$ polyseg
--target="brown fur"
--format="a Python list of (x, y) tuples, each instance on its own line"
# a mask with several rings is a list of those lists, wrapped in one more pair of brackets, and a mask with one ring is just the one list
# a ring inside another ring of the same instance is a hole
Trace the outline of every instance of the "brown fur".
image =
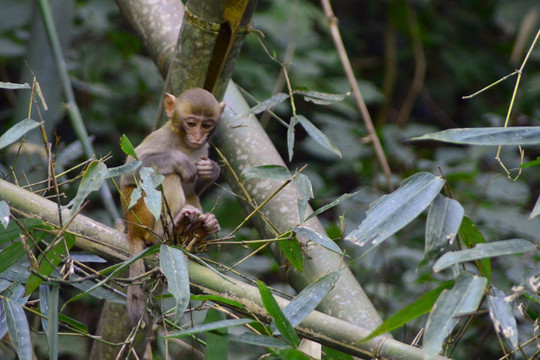
[[(212, 94), (202, 89), (191, 89), (184, 92), (176, 98), (172, 95), (166, 93), (165, 108), (169, 120), (164, 126), (147, 136), (140, 145), (134, 149), (143, 167), (154, 167), (165, 178), (162, 184), (164, 199), (172, 218), (164, 220), (169, 224), (168, 231), (169, 235), (175, 226), (186, 228), (186, 221), (197, 222), (196, 226), (203, 232), (201, 236), (219, 231), (219, 226), (213, 214), (205, 214), (199, 217), (195, 212), (202, 211), (198, 195), (208, 184), (213, 182), (219, 174), (219, 166), (207, 158), (209, 145), (208, 141), (214, 131), (225, 104), (219, 104)], [(121, 176), (120, 182), (123, 199), (123, 209), (127, 223), (130, 252), (134, 255), (143, 251), (145, 247), (158, 242), (166, 232), (161, 221), (156, 221), (142, 198), (130, 209), (127, 208), (133, 191), (136, 187), (136, 182), (132, 173)], [(137, 323), (144, 313), (146, 296), (139, 285), (129, 285), (128, 290), (128, 314), (133, 324)], [(145, 271), (143, 259), (135, 261), (130, 268), (130, 278), (140, 277)], [(133, 157), (128, 157), (126, 163), (134, 161)]]

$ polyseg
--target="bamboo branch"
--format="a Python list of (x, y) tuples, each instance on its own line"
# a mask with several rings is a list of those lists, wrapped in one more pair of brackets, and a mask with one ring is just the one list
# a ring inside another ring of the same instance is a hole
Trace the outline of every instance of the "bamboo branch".
[(379, 139), (377, 135), (370, 115), (360, 90), (350, 62), (337, 24), (338, 20), (334, 14), (329, 0), (321, 0), (322, 5), (328, 21), (332, 38), (336, 47), (346, 75), (352, 89), (353, 95), (355, 99), (367, 130), (373, 143), (374, 149), (380, 164), (381, 165), (385, 175), (389, 191), (393, 191), (393, 185), (391, 179), (391, 171), (383, 149)]

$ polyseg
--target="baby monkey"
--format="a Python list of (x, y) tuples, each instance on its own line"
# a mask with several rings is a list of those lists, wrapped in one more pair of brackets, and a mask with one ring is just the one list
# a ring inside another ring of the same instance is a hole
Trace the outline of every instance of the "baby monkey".
[[(164, 102), (168, 122), (164, 126), (147, 136), (140, 145), (135, 148), (135, 152), (143, 167), (153, 167), (160, 174), (165, 176), (162, 184), (165, 209), (171, 218), (163, 222), (168, 224), (167, 229), (163, 228), (162, 222), (155, 219), (142, 198), (132, 207), (128, 209), (132, 192), (137, 187), (133, 174), (126, 174), (121, 177), (120, 184), (123, 200), (123, 208), (127, 224), (130, 253), (134, 255), (140, 253), (146, 247), (158, 242), (165, 233), (175, 233), (180, 238), (189, 235), (199, 240), (220, 230), (220, 226), (214, 214), (210, 213), (203, 214), (198, 195), (219, 176), (220, 169), (218, 164), (208, 158), (209, 140), (215, 130), (225, 104), (219, 103), (211, 93), (201, 88), (195, 88), (184, 91), (177, 97), (167, 93)], [(135, 324), (143, 316), (146, 296), (140, 286), (130, 285), (127, 292), (128, 312), (131, 322)], [(140, 259), (131, 265), (129, 275), (132, 280), (140, 276), (145, 272), (144, 261)], [(128, 157), (126, 163), (133, 161), (133, 157)]]

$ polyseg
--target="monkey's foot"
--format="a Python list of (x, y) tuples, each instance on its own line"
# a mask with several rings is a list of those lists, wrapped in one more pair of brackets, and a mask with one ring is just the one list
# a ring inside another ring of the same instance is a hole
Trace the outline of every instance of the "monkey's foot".
[(213, 213), (207, 213), (203, 215), (202, 216), (203, 223), (202, 226), (205, 234), (207, 235), (211, 235), (216, 233), (220, 231), (220, 226), (217, 219)]
[(202, 215), (200, 210), (193, 206), (188, 204), (183, 207), (177, 216), (174, 221), (177, 232), (180, 236), (184, 235), (204, 225), (204, 223), (201, 215)]

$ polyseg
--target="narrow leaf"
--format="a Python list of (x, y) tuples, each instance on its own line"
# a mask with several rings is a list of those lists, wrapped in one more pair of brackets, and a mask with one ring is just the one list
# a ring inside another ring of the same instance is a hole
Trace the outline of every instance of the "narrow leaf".
[[(38, 257), (38, 270), (39, 274), (46, 277), (50, 275), (54, 269), (68, 254), (66, 254), (65, 249), (71, 249), (75, 243), (75, 236), (64, 232), (64, 238), (65, 244), (60, 240), (56, 245), (47, 248), (47, 250)], [(26, 283), (26, 294), (29, 295), (41, 285), (43, 281), (41, 277), (31, 274)]]
[(336, 94), (324, 93), (311, 90), (300, 90), (295, 92), (295, 94), (305, 95), (304, 96), (305, 101), (310, 101), (316, 104), (323, 105), (327, 105), (342, 101), (346, 98), (350, 96), (351, 92), (350, 91), (344, 94)]
[[(206, 350), (205, 354), (207, 359), (216, 360), (228, 360), (228, 351), (229, 343), (228, 328), (223, 328), (219, 330), (207, 331), (205, 332), (206, 342)], [(207, 312), (205, 319), (205, 323), (212, 323), (217, 321), (221, 321), (225, 320), (225, 315), (224, 313), (212, 308), (210, 308)]]
[(425, 243), (424, 258), (429, 260), (437, 257), (447, 249), (449, 245), (453, 243), (458, 232), (463, 218), (464, 210), (462, 206), (456, 201), (443, 196), (439, 194), (432, 203), (428, 215), (426, 225)]
[(445, 339), (450, 333), (456, 324), (459, 316), (473, 312), (477, 309), (483, 296), (485, 287), (487, 284), (487, 278), (475, 276), (467, 272), (463, 272), (457, 278), (454, 288), (450, 290), (444, 290), (437, 300), (429, 316), (427, 321), (423, 340), (424, 350), (428, 357), (433, 357), (440, 352)]
[(195, 295), (191, 294), (190, 299), (193, 301), (211, 301), (228, 305), (234, 307), (238, 309), (245, 309), (244, 305), (236, 301), (225, 298), (218, 295)]
[(340, 269), (323, 276), (316, 281), (310, 284), (305, 288), (283, 309), (283, 313), (290, 322), (291, 326), (295, 327), (303, 321), (319, 304), (334, 287), (341, 274), (342, 269)]
[(76, 214), (87, 197), (93, 192), (99, 190), (105, 178), (107, 173), (107, 169), (106, 165), (97, 160), (91, 162), (85, 171), (82, 178), (78, 188), (77, 193), (74, 199), (72, 199), (66, 207), (71, 207), (70, 218)]
[(323, 132), (318, 129), (315, 125), (308, 120), (308, 119), (301, 115), (297, 115), (296, 117), (299, 123), (303, 126), (306, 131), (315, 141), (328, 150), (334, 153), (340, 157), (342, 157), (341, 153), (338, 148), (333, 145)]
[(147, 167), (143, 167), (140, 171), (141, 183), (141, 187), (145, 194), (144, 200), (146, 205), (157, 221), (159, 220), (161, 214), (162, 198), (162, 192), (155, 189), (163, 182), (165, 177), (157, 173), (153, 168)]
[(540, 144), (540, 127), (485, 127), (481, 128), (471, 128), (451, 129), (424, 135), (410, 140), (435, 140), (445, 142), (458, 144), (481, 145), (499, 146), (516, 145), (536, 145)]
[(268, 336), (251, 333), (242, 333), (244, 334), (237, 335), (233, 334), (229, 334), (229, 339), (232, 341), (244, 343), (259, 346), (273, 348), (288, 348), (289, 346), (288, 344), (280, 340), (280, 339)]
[(135, 160), (121, 166), (110, 168), (107, 170), (107, 174), (104, 176), (107, 178), (116, 177), (124, 174), (128, 174), (140, 167), (142, 163), (140, 161), (136, 160)]
[(31, 119), (25, 119), (18, 123), (13, 126), (0, 136), (0, 149), (8, 146), (20, 139), (24, 135), (28, 132), (41, 125), (42, 122), (37, 122)]
[(402, 308), (390, 316), (366, 338), (362, 340), (366, 341), (375, 337), (389, 332), (400, 327), (413, 320), (431, 311), (435, 302), (443, 290), (451, 288), (454, 284), (453, 280), (449, 281), (446, 281), (436, 288), (429, 291), (424, 294), (414, 302)]
[(3, 201), (0, 201), (0, 224), (2, 224), (5, 230), (8, 227), (10, 218), (10, 210), (9, 206), (6, 201), (1, 200)]
[(371, 205), (367, 213), (367, 216), (357, 229), (352, 231), (345, 239), (362, 248), (365, 253), (381, 243), (414, 219), (430, 204), (440, 191), (445, 182), (442, 179), (429, 173), (420, 172), (403, 181), (399, 189), (388, 195), (384, 196)]
[[(47, 285), (40, 285), (39, 288), (39, 298), (40, 312), (45, 315), (48, 314), (49, 301), (50, 287)], [(47, 333), (48, 331), (48, 319), (44, 317), (41, 317), (41, 322), (43, 330)]]
[(297, 173), (295, 178), (295, 182), (300, 192), (301, 197), (298, 201), (298, 205), (300, 220), (302, 222), (304, 221), (305, 215), (307, 209), (308, 201), (314, 197), (313, 192), (311, 181), (309, 179), (305, 174)]
[(332, 202), (328, 204), (323, 206), (315, 211), (306, 218), (305, 221), (306, 221), (313, 217), (317, 216), (330, 209), (338, 205), (344, 201), (358, 194), (361, 191), (357, 191), (357, 192), (350, 194), (351, 193), (346, 193), (342, 195)]
[(31, 86), (27, 83), (22, 84), (18, 83), (4, 82), (0, 82), (0, 88), (15, 90), (22, 89), (31, 89)]
[(513, 310), (509, 303), (505, 300), (505, 293), (498, 289), (494, 288), (492, 289), (493, 295), (488, 295), (487, 299), (487, 303), (491, 320), (495, 330), (510, 346), (511, 350), (514, 351), (519, 346), (518, 337), (518, 332), (517, 323), (513, 313)]
[(264, 165), (262, 166), (257, 166), (248, 168), (242, 171), (241, 176), (243, 180), (254, 178), (259, 178), (269, 180), (281, 180), (283, 181), (292, 180), (292, 176), (287, 168), (277, 165)]
[(287, 342), (294, 347), (298, 347), (300, 340), (295, 330), (282, 311), (273, 296), (268, 287), (261, 281), (257, 280), (259, 290), (265, 308), (268, 312), (270, 316), (274, 319), (273, 323), (280, 332)]
[(283, 93), (279, 93), (263, 101), (251, 108), (249, 112), (245, 114), (240, 115), (240, 118), (244, 118), (250, 115), (256, 115), (260, 113), (268, 110), (288, 99), (290, 95)]
[(176, 298), (176, 321), (177, 323), (188, 306), (190, 296), (189, 275), (184, 255), (182, 251), (162, 244), (160, 252), (160, 266), (162, 273), (166, 276), (168, 283), (168, 290)]
[(301, 351), (297, 349), (289, 348), (285, 348), (283, 349), (278, 349), (274, 351), (275, 354), (279, 356), (280, 359), (293, 360), (312, 360), (312, 358), (308, 356)]
[(183, 330), (169, 333), (162, 338), (177, 338), (202, 332), (222, 329), (235, 326), (238, 326), (254, 322), (254, 320), (250, 319), (232, 319), (228, 320), (225, 320), (197, 325), (193, 327)]
[(339, 254), (342, 254), (342, 252), (338, 245), (324, 233), (319, 233), (307, 227), (303, 226), (299, 226), (292, 229), (297, 235), (303, 236), (312, 241), (330, 250)]
[[(26, 255), (26, 253), (22, 244), (21, 241), (17, 241), (4, 248), (0, 253), (0, 273), (1, 273), (9, 268), (14, 264), (21, 258)], [(33, 244), (31, 241), (27, 244)]]
[(58, 311), (59, 303), (59, 284), (56, 283), (50, 286), (48, 301), (48, 308), (47, 317), (48, 315), (47, 337), (49, 360), (54, 360), (58, 359), (58, 329), (59, 315)]
[[(483, 235), (476, 226), (470, 218), (465, 216), (462, 221), (460, 228), (459, 233), (460, 238), (467, 247), (468, 248), (473, 248), (476, 244), (487, 243)], [(481, 275), (485, 277), (490, 281), (491, 279), (491, 262), (489, 258), (484, 258), (477, 262), (478, 267)]]
[(21, 304), (9, 298), (2, 297), (2, 313), (6, 314), (7, 325), (12, 342), (15, 349), (20, 360), (33, 360), (32, 352), (33, 346), (32, 347), (30, 332), (26, 316)]
[[(6, 229), (0, 232), (0, 244), (13, 240), (20, 236), (23, 231), (16, 222), (11, 222)], [(36, 227), (41, 225), (44, 223), (38, 219), (18, 219), (24, 229), (30, 231)], [(50, 230), (50, 228), (47, 229)]]
[(289, 161), (292, 161), (293, 156), (294, 152), (295, 132), (295, 128), (298, 123), (298, 121), (295, 117), (291, 117), (289, 125), (287, 132), (287, 144), (289, 159)]
[(354, 360), (353, 356), (349, 354), (344, 353), (332, 348), (325, 346), (323, 346), (323, 350), (327, 357), (327, 359), (336, 360)]
[(128, 137), (124, 134), (123, 134), (120, 139), (120, 146), (124, 153), (134, 158), (135, 159), (137, 159), (137, 157), (133, 146), (131, 142)]
[(530, 220), (539, 215), (540, 215), (540, 195), (537, 199), (533, 209), (530, 215), (529, 216), (529, 220)]
[(278, 241), (278, 245), (287, 259), (298, 271), (302, 271), (303, 267), (303, 258), (301, 246), (296, 238), (291, 238), (287, 235), (286, 240)]
[(501, 241), (491, 242), (481, 244), (477, 244), (474, 248), (451, 252), (446, 253), (437, 260), (432, 269), (436, 272), (440, 271), (452, 265), (463, 262), (468, 261), (513, 254), (525, 252), (536, 248), (535, 245), (523, 239), (513, 239)]
[(65, 315), (61, 313), (59, 313), (59, 321), (72, 327), (76, 329), (85, 334), (88, 334), (88, 329), (86, 325), (87, 324), (85, 324)]

